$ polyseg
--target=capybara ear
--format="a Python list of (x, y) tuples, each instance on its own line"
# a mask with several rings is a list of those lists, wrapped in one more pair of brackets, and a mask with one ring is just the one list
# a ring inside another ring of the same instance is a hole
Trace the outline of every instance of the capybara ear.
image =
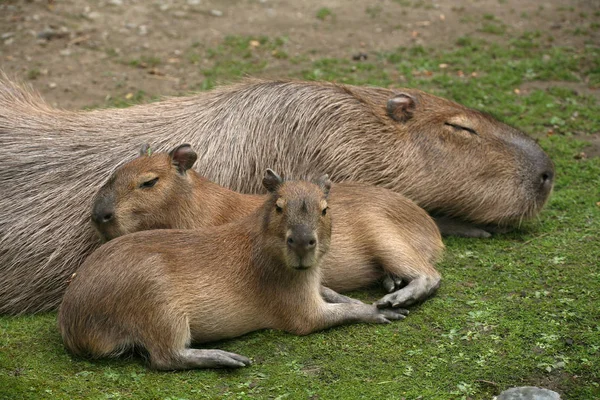
[(281, 184), (282, 184), (283, 180), (280, 176), (271, 169), (268, 168), (265, 172), (265, 174), (262, 181), (263, 185), (268, 191), (272, 193), (276, 191)]
[(172, 164), (176, 166), (180, 174), (185, 174), (185, 172), (191, 168), (197, 159), (197, 154), (192, 150), (191, 145), (187, 144), (181, 144), (172, 150), (169, 154), (172, 161)]
[(400, 93), (388, 100), (387, 105), (387, 112), (390, 117), (395, 120), (400, 122), (404, 122), (408, 121), (412, 117), (415, 107), (415, 98), (407, 93)]
[(331, 188), (332, 183), (330, 179), (328, 174), (324, 174), (315, 181), (315, 182), (323, 191), (326, 197), (329, 195), (329, 192)]
[(141, 147), (140, 152), (140, 156), (150, 156), (152, 153), (152, 151), (149, 144), (148, 143), (144, 143)]

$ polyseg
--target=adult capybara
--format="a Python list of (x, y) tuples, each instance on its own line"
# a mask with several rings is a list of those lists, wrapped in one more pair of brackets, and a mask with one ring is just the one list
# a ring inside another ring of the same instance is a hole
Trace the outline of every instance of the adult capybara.
[(138, 232), (115, 239), (94, 252), (81, 266), (65, 294), (58, 316), (59, 328), (65, 344), (71, 352), (96, 358), (118, 355), (135, 347), (146, 349), (151, 368), (166, 370), (217, 367), (242, 367), (251, 363), (246, 357), (218, 350), (189, 349), (191, 341), (199, 343), (234, 337), (259, 329), (278, 329), (302, 335), (337, 325), (362, 322), (371, 323), (387, 323), (391, 319), (402, 319), (408, 311), (400, 309), (382, 309), (353, 300), (340, 303), (328, 303), (321, 295), (320, 262), (329, 247), (332, 224), (327, 202), (330, 180), (324, 176), (315, 184), (304, 182), (285, 182), (271, 170), (267, 170), (263, 181), (270, 194), (256, 212), (238, 221), (207, 230), (159, 230)]
[[(444, 249), (436, 224), (426, 212), (404, 196), (384, 188), (356, 183), (340, 183), (333, 185), (328, 201), (334, 223), (332, 238), (333, 247), (323, 259), (323, 285), (341, 292), (367, 287), (381, 280), (390, 293), (376, 303), (381, 307), (403, 307), (424, 300), (433, 295), (439, 286), (440, 276), (433, 265)], [(142, 230), (167, 228), (172, 229), (199, 229), (223, 224), (242, 218), (255, 211), (265, 200), (265, 196), (240, 194), (210, 182), (191, 169), (198, 156), (189, 145), (183, 144), (166, 153), (150, 153), (148, 144), (142, 147), (140, 156), (117, 169), (95, 197), (91, 218), (103, 240), (110, 240), (120, 236)]]
[(331, 83), (251, 80), (196, 95), (128, 108), (72, 112), (54, 109), (35, 95), (4, 79), (0, 86), (0, 311), (12, 314), (48, 310), (56, 307), (65, 288), (67, 277), (98, 244), (87, 219), (92, 196), (110, 174), (115, 165), (128, 157), (132, 148), (146, 142), (157, 144), (157, 150), (166, 150), (186, 141), (199, 151), (198, 172), (209, 179), (234, 190), (257, 193), (261, 188), (254, 177), (269, 166), (288, 176), (307, 178), (314, 172), (329, 172), (334, 182), (351, 180), (382, 186), (404, 194), (432, 214), (444, 215), (442, 231), (474, 235), (486, 235), (482, 229), (454, 223), (459, 220), (479, 224), (512, 224), (537, 214), (549, 195), (553, 182), (553, 165), (541, 148), (527, 136), (487, 115), (452, 102), (414, 89), (397, 90), (339, 85)]

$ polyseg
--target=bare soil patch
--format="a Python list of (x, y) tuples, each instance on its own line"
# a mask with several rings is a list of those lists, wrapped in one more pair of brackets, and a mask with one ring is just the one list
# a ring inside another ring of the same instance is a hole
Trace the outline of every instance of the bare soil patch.
[[(458, 38), (467, 35), (478, 35), (492, 41), (502, 41), (525, 31), (541, 31), (547, 41), (560, 45), (579, 47), (599, 39), (598, 29), (591, 29), (591, 16), (600, 9), (600, 3), (584, 0), (532, 2), (513, 0), (460, 0), (449, 2), (417, 0), (368, 0), (362, 1), (322, 0), (279, 1), (271, 0), (100, 0), (39, 0), (27, 1), (0, 1), (0, 68), (13, 77), (28, 81), (52, 103), (65, 108), (75, 108), (104, 103), (107, 97), (123, 96), (140, 90), (155, 95), (177, 95), (201, 86), (204, 79), (202, 67), (207, 65), (206, 52), (218, 45), (229, 35), (285, 37), (284, 51), (292, 58), (299, 57), (306, 61), (326, 57), (350, 58), (361, 51), (371, 56), (378, 52), (416, 44), (444, 49), (454, 46)], [(293, 65), (287, 61), (269, 64), (259, 75), (272, 77), (287, 76)], [(189, 60), (190, 48), (199, 54), (198, 59)]]

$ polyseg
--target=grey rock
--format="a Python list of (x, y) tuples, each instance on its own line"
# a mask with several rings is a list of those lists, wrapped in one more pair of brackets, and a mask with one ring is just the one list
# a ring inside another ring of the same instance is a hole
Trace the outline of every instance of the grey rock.
[(210, 10), (210, 14), (216, 17), (220, 17), (223, 16), (223, 12), (219, 10), (215, 9), (211, 9), (213, 10)]
[(529, 386), (523, 387), (516, 387), (503, 391), (500, 395), (496, 397), (496, 400), (560, 400), (560, 395), (553, 391), (547, 389)]

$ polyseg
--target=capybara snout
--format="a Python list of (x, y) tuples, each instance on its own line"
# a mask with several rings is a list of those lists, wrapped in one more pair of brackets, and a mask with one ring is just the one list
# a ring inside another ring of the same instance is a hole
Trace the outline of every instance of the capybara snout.
[[(286, 264), (295, 269), (301, 270), (313, 267), (327, 249), (329, 245), (331, 233), (330, 215), (326, 211), (328, 207), (327, 199), (331, 185), (328, 175), (324, 175), (315, 181), (316, 185), (300, 184), (296, 183), (291, 186), (286, 185), (282, 178), (268, 168), (262, 182), (264, 186), (271, 193), (277, 194), (267, 223), (267, 232), (280, 235), (284, 232), (283, 240), (285, 244), (281, 252), (287, 256)], [(321, 196), (316, 192), (316, 188), (322, 191)], [(313, 192), (310, 197), (302, 191), (309, 193)], [(284, 224), (287, 228), (281, 229)]]

